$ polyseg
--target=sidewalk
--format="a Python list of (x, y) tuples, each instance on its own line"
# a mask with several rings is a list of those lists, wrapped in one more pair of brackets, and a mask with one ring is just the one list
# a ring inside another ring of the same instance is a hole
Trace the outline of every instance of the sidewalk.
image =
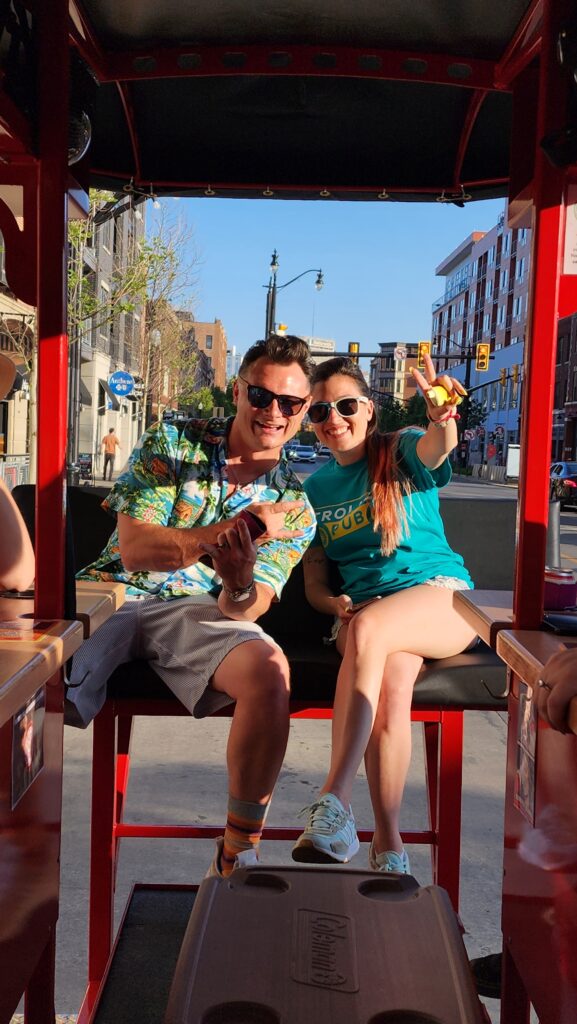
[[(137, 718), (133, 743), (133, 772), (129, 790), (127, 820), (185, 824), (223, 821), (226, 800), (225, 749), (229, 724), (226, 719), (153, 719)], [(506, 734), (505, 715), (470, 711), (465, 716), (465, 740), (463, 798), (461, 918), (465, 931), (464, 940), (471, 958), (501, 949), (500, 917)], [(77, 1012), (86, 985), (86, 932), (87, 928), (91, 728), (85, 731), (65, 728), (65, 776), (64, 780), (61, 908), (57, 936), (57, 968), (56, 1009), (63, 1015)], [(123, 840), (117, 888), (117, 925), (133, 883), (197, 883), (202, 880), (213, 853), (212, 843), (188, 840), (129, 840)], [(310, 803), (321, 782), (329, 758), (330, 722), (308, 720), (293, 722), (287, 755), (275, 794), (269, 819), (269, 825), (297, 824), (299, 809)], [(423, 827), (426, 817), (424, 769), (420, 726), (413, 725), (414, 752), (403, 809), (402, 824), (407, 829)], [(365, 777), (361, 771), (355, 787), (353, 803), (358, 826), (371, 828), (372, 818)], [(413, 845), (409, 850), (413, 874), (423, 886), (431, 883), (429, 847)], [(263, 843), (263, 862), (272, 865), (291, 863), (291, 844)], [(350, 867), (367, 868), (367, 847), (362, 847)], [(499, 1002), (486, 1000), (492, 1023), (498, 1023)]]

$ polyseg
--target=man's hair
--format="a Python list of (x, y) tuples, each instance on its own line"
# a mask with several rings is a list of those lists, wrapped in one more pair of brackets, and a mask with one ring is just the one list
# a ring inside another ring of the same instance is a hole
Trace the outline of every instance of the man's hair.
[(243, 357), (239, 370), (239, 375), (260, 358), (264, 358), (281, 365), (288, 365), (296, 361), (310, 382), (315, 367), (311, 357), (309, 347), (305, 341), (297, 336), (271, 334), (267, 339), (258, 341), (251, 346)]
[(114, 431), (114, 427), (110, 427), (112, 428), (109, 428), (109, 433), (113, 433)]

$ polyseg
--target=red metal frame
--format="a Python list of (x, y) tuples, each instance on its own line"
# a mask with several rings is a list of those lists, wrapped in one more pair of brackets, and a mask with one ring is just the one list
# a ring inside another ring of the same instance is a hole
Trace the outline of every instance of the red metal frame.
[(541, 52), (541, 28), (543, 16), (544, 0), (533, 0), (530, 7), (521, 21), (513, 38), (497, 65), (495, 71), (495, 82), (498, 87), (507, 89), (532, 60), (536, 58)]
[[(120, 840), (130, 838), (168, 838), (213, 839), (223, 833), (224, 825), (204, 825), (184, 826), (123, 823), (130, 769), (130, 742), (132, 719), (140, 715), (160, 717), (189, 715), (179, 701), (111, 700), (106, 703), (93, 725), (93, 755), (88, 987), (77, 1024), (87, 1024), (93, 1013), (112, 950), (114, 911), (114, 895)], [(459, 894), (463, 724), (463, 712), (433, 709), (412, 711), (412, 721), (424, 723), (427, 784), (428, 828), (403, 833), (404, 842), (420, 845), (430, 845), (434, 881), (448, 891), (454, 906), (458, 910)], [(332, 705), (296, 701), (291, 703), (291, 718), (332, 719)], [(295, 840), (303, 829), (266, 827), (263, 836), (265, 840)], [(370, 842), (372, 832), (359, 830), (360, 842)], [(231, 711), (225, 707), (217, 717), (230, 717)]]
[[(24, 184), (27, 224), (20, 234), (6, 207), (0, 205), (0, 226), (6, 238), (10, 283), (25, 302), (37, 296), (39, 337), (39, 378), (37, 552), (37, 614), (58, 617), (63, 608), (66, 396), (67, 352), (64, 253), (65, 244), (67, 45), (68, 34), (103, 81), (145, 80), (166, 75), (301, 75), (380, 78), (460, 85), (475, 91), (456, 156), (455, 179), (445, 190), (493, 183), (458, 181), (469, 136), (485, 90), (509, 90), (537, 57), (540, 70), (534, 177), (524, 193), (533, 203), (534, 254), (529, 342), (526, 347), (518, 551), (515, 602), (515, 625), (537, 629), (542, 611), (555, 342), (558, 316), (573, 312), (577, 304), (577, 282), (560, 274), (564, 227), (564, 187), (572, 174), (551, 167), (539, 145), (540, 139), (559, 124), (559, 112), (565, 109), (568, 84), (556, 62), (555, 45), (560, 23), (574, 14), (570, 0), (535, 0), (499, 63), (459, 60), (452, 56), (340, 47), (181, 47), (136, 53), (104, 54), (83, 15), (80, 27), (70, 25), (66, 0), (36, 4), (40, 61), (38, 153), (32, 153), (32, 132), (24, 117), (3, 93), (0, 97), (0, 123), (8, 134), (1, 149), (14, 163), (0, 168), (0, 181)], [(107, 793), (102, 803), (95, 801), (97, 831), (92, 850), (96, 874), (106, 898), (92, 905), (94, 929), (89, 995), (82, 1013), (88, 1013), (110, 944), (112, 925), (110, 905), (120, 837), (132, 834), (121, 823), (129, 774), (129, 726), (121, 712), (108, 708), (94, 732), (106, 740), (98, 755), (97, 786)], [(432, 844), (437, 877), (451, 887), (458, 883), (458, 859), (449, 854), (443, 864), (441, 836), (458, 833), (459, 822), (462, 721), (460, 712), (443, 713), (438, 720), (431, 711), (425, 722), (430, 828), (423, 833)], [(50, 926), (40, 958), (31, 964), (25, 1018), (34, 1024), (53, 1023), (54, 931)], [(514, 1024), (527, 1020), (532, 979), (506, 948), (503, 1022)], [(56, 679), (49, 688), (47, 709), (53, 726), (62, 692)], [(204, 189), (207, 183), (155, 183), (159, 188)], [(472, 70), (466, 80), (453, 77), (448, 66), (462, 63)], [(297, 716), (329, 717), (328, 709), (294, 709)], [(282, 192), (273, 182), (243, 186), (245, 193), (269, 188)], [(330, 189), (334, 194), (375, 193), (372, 189)], [(322, 183), (290, 190), (312, 194), (323, 189)], [(271, 59), (272, 53), (288, 54), (289, 65)], [(415, 189), (384, 184), (393, 192), (405, 194)], [(28, 279), (16, 266), (21, 257), (31, 273)], [(59, 793), (60, 769), (54, 769), (54, 795)], [(240, 187), (212, 182), (215, 191)], [(506, 841), (511, 847), (516, 838), (509, 832)], [(442, 795), (449, 786), (448, 804)]]

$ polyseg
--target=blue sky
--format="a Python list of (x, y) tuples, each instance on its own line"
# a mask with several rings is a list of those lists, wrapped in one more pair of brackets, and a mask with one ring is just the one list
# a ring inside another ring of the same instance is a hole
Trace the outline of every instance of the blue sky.
[(435, 276), (435, 267), (472, 231), (492, 228), (504, 206), (504, 200), (469, 203), (462, 209), (441, 203), (359, 203), (231, 200), (210, 198), (169, 200), (171, 214), (185, 219), (191, 229), (199, 259), (195, 314), (201, 322), (220, 318), (225, 325), (229, 343), (242, 352), (264, 332), (266, 292), (271, 254), (275, 247), (279, 254), (278, 285), (310, 268), (322, 268), (325, 284), (321, 292), (314, 290), (315, 274), (309, 274), (277, 294), (277, 322), (284, 322), (292, 333), (336, 339), (338, 350), (345, 350), (348, 341), (359, 341), (363, 350), (373, 350), (381, 341), (414, 341), (431, 337), (431, 305), (444, 291), (444, 279)]

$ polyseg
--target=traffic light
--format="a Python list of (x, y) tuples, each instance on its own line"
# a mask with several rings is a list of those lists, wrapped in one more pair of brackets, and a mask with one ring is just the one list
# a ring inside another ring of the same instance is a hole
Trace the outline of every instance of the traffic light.
[(486, 371), (489, 369), (490, 347), (490, 343), (478, 343), (476, 346), (476, 360), (475, 367), (477, 371)]
[(499, 370), (499, 382), (502, 389), (505, 390), (507, 381), (507, 368), (504, 367)]
[(358, 363), (358, 355), (360, 347), (359, 343), (355, 342), (348, 342), (348, 351), (349, 357), (353, 362)]
[(418, 347), (417, 364), (418, 368), (424, 368), (425, 364), (425, 356), (430, 355), (431, 343), (428, 341), (418, 341)]
[(512, 368), (512, 380), (515, 385), (517, 385), (519, 380), (519, 369), (520, 369), (518, 365), (514, 365)]

